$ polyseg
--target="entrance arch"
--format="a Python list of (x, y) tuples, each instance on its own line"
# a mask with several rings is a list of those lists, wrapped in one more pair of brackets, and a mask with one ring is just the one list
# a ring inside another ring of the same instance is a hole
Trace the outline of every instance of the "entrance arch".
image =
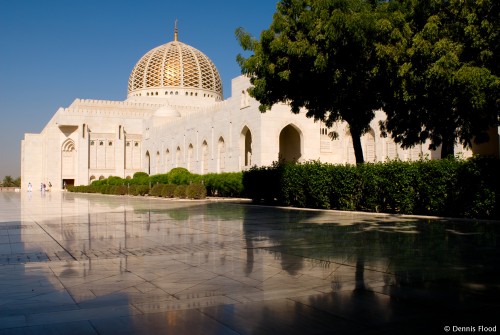
[(281, 130), (279, 137), (279, 160), (286, 162), (298, 162), (302, 155), (301, 152), (301, 131), (295, 126), (290, 124), (285, 127)]
[(61, 147), (61, 176), (63, 187), (73, 186), (75, 182), (76, 156), (76, 150), (75, 143), (72, 139), (68, 139), (64, 141)]

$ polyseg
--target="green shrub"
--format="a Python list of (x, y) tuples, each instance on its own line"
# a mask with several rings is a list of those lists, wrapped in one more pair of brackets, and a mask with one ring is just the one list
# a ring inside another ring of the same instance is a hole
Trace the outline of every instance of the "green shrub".
[(152, 196), (161, 197), (162, 190), (164, 185), (160, 184), (155, 184), (151, 189), (149, 193)]
[(325, 208), (344, 210), (357, 210), (396, 213), (485, 218), (498, 218), (500, 214), (500, 160), (488, 158), (473, 158), (465, 160), (455, 159), (409, 162), (396, 161), (372, 164), (368, 163), (357, 166), (324, 164), (314, 161), (297, 164), (274, 164), (268, 167), (255, 167), (243, 173), (244, 193), (253, 200), (302, 207)]
[(184, 168), (179, 167), (171, 170), (168, 174), (168, 183), (172, 184), (181, 185), (181, 184), (185, 185), (189, 184), (191, 176), (191, 174), (188, 170)]
[(142, 178), (146, 178), (150, 176), (145, 172), (137, 172), (133, 174), (133, 178), (132, 179)]
[(137, 189), (138, 194), (142, 196), (150, 194), (149, 193), (150, 189), (148, 185), (137, 185), (136, 189)]
[(207, 190), (207, 194), (211, 196), (230, 197), (241, 197), (243, 193), (242, 172), (233, 172), (231, 173), (222, 173), (218, 174), (214, 173), (203, 175), (193, 179), (194, 182), (203, 183)]
[(188, 185), (186, 189), (186, 197), (190, 199), (205, 199), (207, 193), (206, 188), (203, 184), (199, 183), (195, 183)]
[(168, 184), (168, 180), (169, 176), (168, 174), (158, 174), (149, 177), (149, 181), (152, 185), (159, 184)]
[(129, 190), (129, 195), (138, 196), (140, 195), (143, 196), (149, 192), (149, 186), (145, 185), (130, 185)]
[(282, 166), (276, 163), (269, 167), (253, 167), (243, 173), (243, 177), (242, 179), (244, 190), (244, 194), (255, 202), (273, 203), (277, 200), (281, 200), (283, 202), (282, 192), (280, 191), (282, 171)]
[(163, 185), (161, 193), (161, 196), (167, 198), (173, 198), (175, 195), (175, 190), (177, 187), (177, 185), (171, 184), (166, 184), (168, 185)]
[(177, 185), (174, 192), (174, 197), (183, 199), (186, 198), (187, 194), (186, 193), (187, 185), (183, 185), (185, 184), (181, 185)]

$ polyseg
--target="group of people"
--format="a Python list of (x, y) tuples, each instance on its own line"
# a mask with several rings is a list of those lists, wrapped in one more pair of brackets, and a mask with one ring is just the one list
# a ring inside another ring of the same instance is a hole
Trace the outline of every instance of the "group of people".
[[(48, 186), (48, 190), (46, 184), (42, 182), (40, 185), (40, 190), (42, 193), (46, 191), (50, 191), (52, 186), (51, 182), (49, 180)], [(29, 182), (28, 185), (28, 192), (32, 192), (33, 187), (32, 186), (31, 182)]]

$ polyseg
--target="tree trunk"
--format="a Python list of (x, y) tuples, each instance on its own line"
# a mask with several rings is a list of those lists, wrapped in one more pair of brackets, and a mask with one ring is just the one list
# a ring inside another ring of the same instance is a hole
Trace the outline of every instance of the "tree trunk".
[(450, 138), (444, 138), (442, 142), (441, 149), (441, 159), (444, 159), (449, 157), (450, 156), (454, 157), (454, 140), (450, 140)]
[(363, 150), (362, 151), (361, 138), (361, 132), (358, 130), (351, 127), (350, 131), (352, 139), (354, 152), (355, 153), (356, 163), (357, 165), (362, 164), (364, 163)]

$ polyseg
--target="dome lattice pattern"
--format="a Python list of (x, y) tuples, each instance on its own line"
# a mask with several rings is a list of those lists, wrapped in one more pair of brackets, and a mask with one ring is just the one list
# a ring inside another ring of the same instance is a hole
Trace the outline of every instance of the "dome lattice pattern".
[(173, 41), (150, 50), (142, 57), (133, 69), (129, 78), (128, 87), (128, 92), (148, 88), (176, 87), (189, 88), (196, 88), (210, 91), (222, 97), (222, 83), (218, 72), (215, 66), (207, 56), (198, 50), (190, 46), (178, 41)]

